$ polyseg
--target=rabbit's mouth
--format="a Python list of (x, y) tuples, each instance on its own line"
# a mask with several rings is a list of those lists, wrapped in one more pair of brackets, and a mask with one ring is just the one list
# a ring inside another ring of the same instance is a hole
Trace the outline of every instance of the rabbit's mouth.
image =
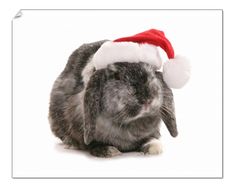
[(157, 115), (157, 114), (159, 111), (162, 103), (160, 99), (156, 98), (152, 99), (154, 100), (150, 100), (146, 102), (142, 105), (141, 106), (141, 107), (139, 111), (135, 116), (127, 118), (127, 120), (125, 122), (127, 123), (143, 117)]
[(141, 103), (139, 104), (142, 108), (141, 107), (141, 112), (143, 109), (143, 112), (150, 112), (150, 113), (156, 110), (160, 109), (160, 108), (162, 104), (162, 97), (160, 96), (154, 98), (150, 98), (142, 102), (142, 105)]

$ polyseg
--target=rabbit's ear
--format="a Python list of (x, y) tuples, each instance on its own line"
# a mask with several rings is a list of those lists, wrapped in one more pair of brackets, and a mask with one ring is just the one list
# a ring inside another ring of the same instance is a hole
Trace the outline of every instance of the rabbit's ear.
[(163, 82), (163, 73), (159, 71), (155, 71), (155, 74), (157, 78)]
[(174, 103), (173, 94), (171, 90), (164, 81), (163, 78), (163, 73), (159, 71), (156, 71), (155, 74), (158, 79), (161, 83), (162, 87), (163, 103), (160, 109), (161, 115), (161, 117), (171, 135), (171, 136), (176, 137), (178, 134), (176, 122), (175, 111)]
[(176, 137), (178, 134), (176, 121), (175, 112), (174, 104), (173, 95), (170, 89), (164, 89), (163, 99), (163, 103), (160, 109), (161, 111), (161, 115), (162, 119), (167, 127), (168, 130), (171, 136)]
[(85, 131), (84, 129), (84, 142), (87, 146), (88, 145), (93, 141), (93, 136), (94, 138), (93, 134), (94, 135), (90, 130), (86, 129)]
[(87, 145), (91, 142), (93, 141), (96, 129), (96, 121), (99, 114), (101, 108), (100, 105), (100, 98), (102, 95), (102, 90), (101, 90), (104, 86), (105, 82), (104, 81), (104, 70), (97, 70), (91, 77), (87, 85), (84, 96), (84, 140)]

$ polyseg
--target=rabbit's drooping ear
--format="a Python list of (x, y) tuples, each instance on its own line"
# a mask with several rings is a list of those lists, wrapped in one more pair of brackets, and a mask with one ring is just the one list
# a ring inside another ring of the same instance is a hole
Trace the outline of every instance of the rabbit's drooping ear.
[(173, 104), (172, 105), (168, 105), (164, 104), (166, 105), (163, 104), (161, 108), (161, 115), (162, 119), (167, 127), (167, 128), (169, 132), (172, 137), (176, 137), (178, 134), (176, 121), (176, 117), (175, 116)]
[(104, 86), (104, 76), (105, 78), (104, 70), (97, 70), (91, 77), (87, 85), (84, 97), (84, 141), (86, 145), (90, 144), (94, 139), (95, 132), (96, 128), (96, 121), (101, 109), (100, 105), (100, 101), (102, 94), (102, 90), (101, 90)]
[(164, 81), (163, 78), (162, 72), (156, 72), (156, 75), (159, 80), (162, 84), (162, 89), (163, 103), (160, 109), (161, 111), (161, 115), (162, 119), (167, 127), (168, 131), (170, 132), (171, 136), (176, 137), (178, 134), (176, 120), (175, 114), (175, 110), (174, 103), (173, 94), (171, 90)]

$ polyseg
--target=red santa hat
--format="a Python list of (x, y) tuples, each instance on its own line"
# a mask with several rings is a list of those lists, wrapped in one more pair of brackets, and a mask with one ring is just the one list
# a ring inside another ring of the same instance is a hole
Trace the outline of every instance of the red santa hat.
[(158, 49), (157, 47), (161, 47), (166, 53), (169, 59), (169, 60), (164, 63), (163, 68), (163, 76), (164, 80), (170, 88), (181, 88), (186, 84), (189, 79), (190, 75), (190, 67), (189, 63), (187, 59), (181, 56), (175, 56), (173, 47), (170, 42), (165, 36), (164, 32), (155, 29), (151, 29), (133, 36), (125, 37), (117, 39), (113, 41), (109, 41), (104, 43), (98, 50), (94, 55), (92, 61), (96, 69), (100, 69), (104, 68), (109, 64), (117, 62), (129, 62), (133, 63), (143, 62), (154, 65), (161, 70), (162, 64)]

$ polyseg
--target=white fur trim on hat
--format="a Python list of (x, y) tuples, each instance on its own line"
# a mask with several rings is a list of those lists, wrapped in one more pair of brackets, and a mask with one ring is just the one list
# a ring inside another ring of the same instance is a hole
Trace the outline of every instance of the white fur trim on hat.
[(111, 64), (117, 62), (129, 62), (134, 63), (143, 62), (148, 63), (154, 65), (159, 69), (161, 68), (162, 64), (161, 65), (161, 60), (158, 49), (156, 46), (148, 44), (140, 44), (132, 42), (118, 42), (108, 41), (103, 44), (94, 55), (91, 61), (94, 65), (96, 69), (99, 69), (106, 68), (108, 64)]
[(164, 80), (170, 88), (175, 88), (177, 89), (182, 87), (186, 84), (190, 77), (191, 69), (188, 59), (184, 58), (186, 57), (178, 56), (177, 56), (173, 59), (171, 59), (164, 63), (163, 68), (163, 76)]

